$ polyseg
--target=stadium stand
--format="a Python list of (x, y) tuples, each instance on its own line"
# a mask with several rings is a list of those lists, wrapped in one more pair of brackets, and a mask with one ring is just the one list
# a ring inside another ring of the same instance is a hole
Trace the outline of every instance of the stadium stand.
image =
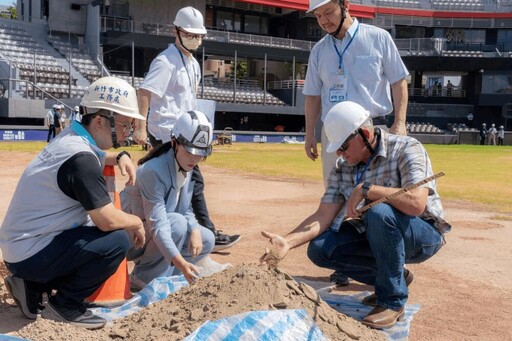
[[(408, 129), (411, 133), (429, 135), (452, 133), (456, 123), (466, 122), (467, 112), (474, 112), (476, 126), (483, 120), (507, 123), (512, 129), (512, 105), (506, 95), (512, 93), (512, 41), (509, 33), (512, 28), (512, 0), (352, 0), (350, 11), (360, 22), (379, 26), (390, 32), (401, 55), (411, 74), (409, 79)], [(322, 34), (314, 16), (306, 13), (307, 5), (302, 1), (282, 1), (275, 4), (262, 0), (204, 0), (203, 12), (207, 20), (208, 34), (203, 41), (202, 50), (195, 55), (202, 67), (203, 81), (198, 88), (198, 97), (217, 101), (216, 130), (231, 126), (235, 130), (273, 131), (275, 126), (286, 126), (286, 131), (299, 132), (304, 127), (302, 85), (306, 71), (309, 51)], [(13, 68), (10, 78), (18, 80), (11, 90), (8, 83), (0, 81), (6, 90), (6, 97), (45, 99), (45, 106), (49, 107), (57, 99), (75, 106), (89, 83), (108, 73), (124, 79), (139, 88), (152, 59), (173, 40), (171, 21), (164, 13), (172, 17), (179, 4), (157, 0), (161, 14), (146, 8), (140, 2), (127, 0), (113, 3), (108, 16), (92, 4), (80, 6), (80, 10), (72, 10), (50, 4), (48, 13), (33, 4), (31, 18), (23, 17), (18, 20), (0, 20), (0, 58), (9, 63), (8, 68), (0, 61), (0, 72), (5, 76)], [(91, 18), (100, 22), (99, 28), (89, 24)], [(66, 22), (54, 18), (70, 18)], [(458, 131), (466, 128), (457, 126)]]

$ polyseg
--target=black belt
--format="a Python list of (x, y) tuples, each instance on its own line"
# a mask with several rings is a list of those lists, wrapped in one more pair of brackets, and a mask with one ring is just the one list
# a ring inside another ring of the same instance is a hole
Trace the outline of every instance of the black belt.
[(372, 117), (373, 125), (387, 125), (388, 122), (387, 121), (386, 116), (377, 116), (379, 117)]

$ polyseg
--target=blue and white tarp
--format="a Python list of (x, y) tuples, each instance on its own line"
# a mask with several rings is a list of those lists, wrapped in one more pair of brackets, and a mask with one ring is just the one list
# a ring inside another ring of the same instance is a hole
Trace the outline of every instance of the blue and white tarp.
[[(328, 293), (328, 291), (322, 290), (318, 290), (320, 297), (334, 309), (361, 322), (361, 320), (374, 308), (372, 307), (363, 305), (362, 302), (363, 298), (371, 294), (371, 293), (367, 291), (358, 293), (353, 295), (344, 295)], [(393, 327), (383, 330), (390, 340), (397, 341), (407, 341), (410, 329), (410, 324), (413, 318), (413, 315), (418, 312), (420, 308), (420, 304), (406, 304), (405, 309), (405, 318), (401, 321), (397, 322)]]
[[(207, 321), (192, 334), (187, 337), (185, 341), (208, 340), (228, 340), (232, 341), (245, 340), (252, 341), (295, 340), (317, 340), (322, 341), (327, 339), (303, 309), (290, 310), (253, 311), (240, 314), (215, 321)], [(131, 315), (149, 305), (160, 301), (187, 285), (189, 285), (183, 275), (179, 276), (157, 278), (152, 281), (142, 290), (118, 307), (99, 307), (91, 309), (96, 314), (110, 321)], [(362, 300), (370, 292), (361, 292), (354, 295), (342, 295), (331, 291), (332, 286), (319, 289), (319, 285), (325, 285), (325, 282), (309, 283), (312, 287), (316, 287), (320, 297), (333, 308), (359, 321), (370, 312), (372, 308), (363, 305)], [(413, 316), (421, 307), (416, 304), (407, 304), (405, 308), (405, 319), (391, 328), (383, 330), (391, 341), (407, 341), (410, 327)], [(201, 273), (207, 275), (217, 272), (230, 265), (222, 265), (208, 259)], [(0, 335), (0, 340), (14, 340), (15, 338), (5, 335)]]
[(211, 322), (209, 321), (200, 326), (195, 332), (187, 337), (184, 341), (199, 341), (234, 340), (268, 341), (283, 340), (305, 340), (326, 341), (328, 340), (307, 314), (305, 310), (299, 309), (294, 310), (262, 311), (256, 311), (244, 313)]

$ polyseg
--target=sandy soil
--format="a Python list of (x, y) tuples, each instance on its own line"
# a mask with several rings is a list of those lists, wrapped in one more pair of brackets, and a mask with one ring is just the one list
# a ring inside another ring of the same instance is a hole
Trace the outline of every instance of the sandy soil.
[[(453, 230), (447, 236), (447, 245), (433, 258), (422, 264), (409, 266), (416, 278), (410, 288), (409, 303), (421, 304), (421, 308), (412, 321), (410, 340), (503, 340), (512, 339), (511, 323), (512, 299), (512, 216), (490, 211), (484, 206), (451, 201), (444, 201), (447, 218), (453, 225)], [(240, 233), (243, 237), (239, 244), (211, 257), (218, 262), (236, 265), (255, 263), (263, 252), (266, 241), (260, 234), (263, 229), (284, 234), (316, 209), (323, 185), (318, 182), (304, 182), (235, 174), (210, 167), (206, 164), (201, 166), (207, 183), (206, 193), (212, 217), (218, 228), (229, 234)], [(0, 333), (14, 333), (24, 327), (31, 331), (34, 340), (42, 339), (36, 330), (55, 330), (52, 340), (69, 339), (70, 334), (58, 333), (60, 326), (45, 320), (30, 324), (13, 304), (0, 279)], [(28, 153), (18, 153), (14, 161), (11, 154), (0, 151), (0, 196), (0, 220), (4, 216), (19, 176), (33, 155)], [(286, 259), (281, 262), (280, 267), (291, 275), (313, 280), (323, 280), (327, 282), (330, 271), (318, 268), (310, 263), (305, 254), (305, 246), (292, 251)], [(341, 290), (350, 294), (362, 290), (373, 290), (369, 287), (355, 282)], [(97, 331), (97, 340), (107, 338), (112, 332)], [(75, 332), (73, 339), (81, 339), (80, 330)], [(6, 274), (0, 266), (1, 277)]]

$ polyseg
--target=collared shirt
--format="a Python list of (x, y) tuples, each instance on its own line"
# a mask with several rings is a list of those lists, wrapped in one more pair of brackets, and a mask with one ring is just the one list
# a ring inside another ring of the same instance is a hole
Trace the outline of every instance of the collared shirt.
[[(353, 166), (340, 158), (340, 164), (332, 170), (329, 176), (326, 190), (321, 200), (324, 203), (343, 203), (343, 208), (331, 227), (336, 231), (345, 216), (345, 204), (357, 183), (358, 174), (361, 178), (359, 183), (367, 181), (372, 184), (399, 189), (412, 185), (424, 179), (433, 175), (431, 163), (427, 153), (422, 144), (412, 137), (389, 134), (381, 130), (381, 139), (375, 156), (370, 162), (365, 172), (361, 175), (364, 166), (357, 165)], [(425, 220), (435, 220), (434, 226), (442, 233), (450, 231), (450, 226), (444, 219), (444, 213), (440, 197), (437, 192), (435, 180), (421, 186), (429, 189), (429, 194), (425, 210), (419, 217)], [(364, 233), (364, 228), (359, 231)]]
[(158, 55), (153, 61), (141, 87), (142, 88), (151, 92), (150, 111), (148, 118), (148, 130), (157, 140), (161, 140), (165, 143), (171, 140), (171, 131), (181, 112), (197, 109), (196, 97), (195, 93), (201, 77), (201, 73), (199, 65), (197, 61), (193, 56), (189, 57), (183, 56), (175, 45), (171, 44), (168, 48)]
[[(360, 23), (355, 19), (343, 39), (334, 39), (339, 51), (343, 51), (359, 27), (357, 34), (343, 55), (343, 74), (348, 77), (347, 92), (347, 100), (357, 102), (371, 112), (371, 117), (383, 116), (390, 113), (393, 109), (390, 92), (390, 85), (406, 77), (409, 73), (389, 33), (377, 27)], [(322, 112), (321, 119), (324, 120), (327, 113), (336, 103), (329, 100), (329, 91), (332, 86), (332, 75), (338, 73), (339, 58), (333, 43), (333, 37), (328, 34), (313, 46), (310, 54), (303, 94), (311, 96), (321, 96)]]

